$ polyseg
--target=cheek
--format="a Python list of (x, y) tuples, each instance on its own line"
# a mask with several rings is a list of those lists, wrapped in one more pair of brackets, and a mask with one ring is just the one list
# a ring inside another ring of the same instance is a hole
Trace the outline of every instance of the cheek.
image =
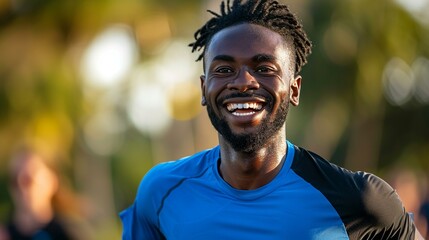
[(260, 84), (263, 85), (265, 90), (269, 92), (270, 95), (272, 95), (274, 102), (275, 105), (280, 103), (281, 102), (289, 99), (289, 93), (290, 89), (289, 86), (282, 81), (276, 80), (278, 81), (272, 81), (268, 83), (264, 83)]
[(226, 85), (223, 84), (219, 81), (210, 81), (206, 84), (205, 89), (205, 95), (207, 99), (207, 101), (209, 101), (214, 104), (215, 102), (216, 104), (216, 100), (225, 88)]
[(288, 104), (290, 100), (289, 99), (289, 95), (287, 91), (285, 92), (279, 92), (276, 97), (276, 99), (274, 105), (274, 111), (279, 111), (277, 110), (281, 108), (286, 104)]

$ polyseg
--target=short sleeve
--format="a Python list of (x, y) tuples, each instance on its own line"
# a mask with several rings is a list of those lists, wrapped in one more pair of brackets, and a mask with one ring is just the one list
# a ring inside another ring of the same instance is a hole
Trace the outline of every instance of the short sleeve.
[(140, 239), (138, 240), (153, 239), (162, 239), (160, 235), (156, 229), (152, 224), (145, 220), (147, 218), (143, 217), (141, 220), (137, 211), (137, 207), (135, 203), (120, 213), (120, 217), (122, 222), (123, 228), (122, 240), (133, 240)]
[(122, 240), (149, 240), (164, 239), (160, 232), (158, 224), (157, 207), (159, 203), (159, 196), (161, 188), (156, 188), (160, 183), (156, 168), (152, 168), (145, 176), (140, 184), (135, 201), (131, 206), (121, 212), (119, 215), (122, 222), (123, 229)]
[(379, 234), (376, 236), (384, 236), (379, 239), (414, 239), (415, 229), (412, 219), (406, 211), (398, 195), (394, 189), (382, 179), (372, 174), (365, 173), (364, 176), (365, 182), (363, 196), (363, 200), (367, 213), (373, 220), (374, 233)]

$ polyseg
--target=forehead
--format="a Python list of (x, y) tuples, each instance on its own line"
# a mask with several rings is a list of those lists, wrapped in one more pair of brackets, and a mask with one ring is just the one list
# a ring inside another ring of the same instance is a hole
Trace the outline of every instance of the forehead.
[(227, 55), (236, 58), (251, 58), (259, 54), (269, 55), (273, 56), (281, 61), (290, 62), (291, 52), (291, 45), (290, 41), (285, 41), (281, 35), (265, 27), (258, 25), (246, 23), (235, 25), (224, 29), (215, 34), (212, 38), (206, 51), (205, 58), (205, 62), (211, 62), (215, 56), (222, 55)]

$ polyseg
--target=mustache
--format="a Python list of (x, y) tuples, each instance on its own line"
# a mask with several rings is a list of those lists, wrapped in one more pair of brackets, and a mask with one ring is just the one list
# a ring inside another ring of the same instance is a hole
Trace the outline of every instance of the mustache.
[(244, 92), (235, 92), (228, 95), (220, 97), (217, 101), (217, 102), (220, 106), (225, 100), (233, 98), (261, 98), (266, 100), (266, 102), (272, 102), (272, 96), (266, 96), (254, 93)]

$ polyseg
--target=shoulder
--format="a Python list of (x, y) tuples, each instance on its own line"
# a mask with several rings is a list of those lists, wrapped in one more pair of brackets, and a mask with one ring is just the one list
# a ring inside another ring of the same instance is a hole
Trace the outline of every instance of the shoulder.
[(219, 155), (219, 147), (215, 147), (215, 148), (204, 150), (193, 155), (188, 156), (174, 161), (165, 162), (158, 164), (148, 171), (142, 180), (147, 182), (160, 181), (165, 180), (165, 178), (177, 177), (178, 178), (188, 177), (192, 177), (199, 174), (200, 172), (204, 171), (214, 163), (218, 159)]
[(124, 231), (124, 236), (139, 234), (148, 234), (158, 235), (156, 229), (158, 222), (158, 212), (161, 208), (164, 200), (174, 188), (178, 186), (184, 179), (200, 175), (214, 163), (219, 155), (219, 150), (216, 146), (215, 148), (202, 151), (193, 155), (174, 161), (162, 163), (155, 166), (145, 174), (138, 188), (136, 198), (133, 204), (127, 209), (120, 214), (124, 227), (128, 230)]
[(387, 210), (390, 206), (402, 211), (402, 204), (394, 189), (386, 182), (377, 176), (371, 173), (360, 171), (355, 172), (341, 167), (331, 163), (318, 155), (302, 148), (296, 147), (296, 155), (293, 164), (293, 170), (297, 172), (302, 177), (313, 185), (333, 201), (350, 201), (350, 204), (375, 213)]
[(346, 190), (348, 194), (351, 194), (359, 189), (363, 183), (363, 179), (358, 174), (354, 172), (336, 165), (326, 160), (322, 157), (313, 152), (307, 150), (303, 148), (295, 146), (295, 154), (291, 169), (298, 174), (302, 178), (324, 193), (324, 190), (329, 190), (331, 193), (334, 189), (343, 194), (342, 190)]
[[(336, 209), (351, 236), (361, 238), (365, 234), (369, 234), (377, 232), (386, 236), (408, 236), (413, 233), (414, 229), (411, 219), (406, 212), (400, 199), (396, 192), (389, 184), (379, 177), (371, 173), (359, 171), (355, 172), (338, 166), (329, 162), (316, 154), (302, 148), (296, 147), (296, 153), (293, 165), (293, 170), (322, 193)], [(404, 239), (400, 237), (398, 239)]]
[(164, 194), (171, 188), (182, 180), (188, 178), (197, 176), (201, 174), (215, 162), (219, 156), (219, 146), (214, 148), (205, 150), (184, 158), (173, 161), (158, 164), (146, 173), (141, 182), (138, 190), (137, 197), (138, 198), (143, 195), (159, 196)]

